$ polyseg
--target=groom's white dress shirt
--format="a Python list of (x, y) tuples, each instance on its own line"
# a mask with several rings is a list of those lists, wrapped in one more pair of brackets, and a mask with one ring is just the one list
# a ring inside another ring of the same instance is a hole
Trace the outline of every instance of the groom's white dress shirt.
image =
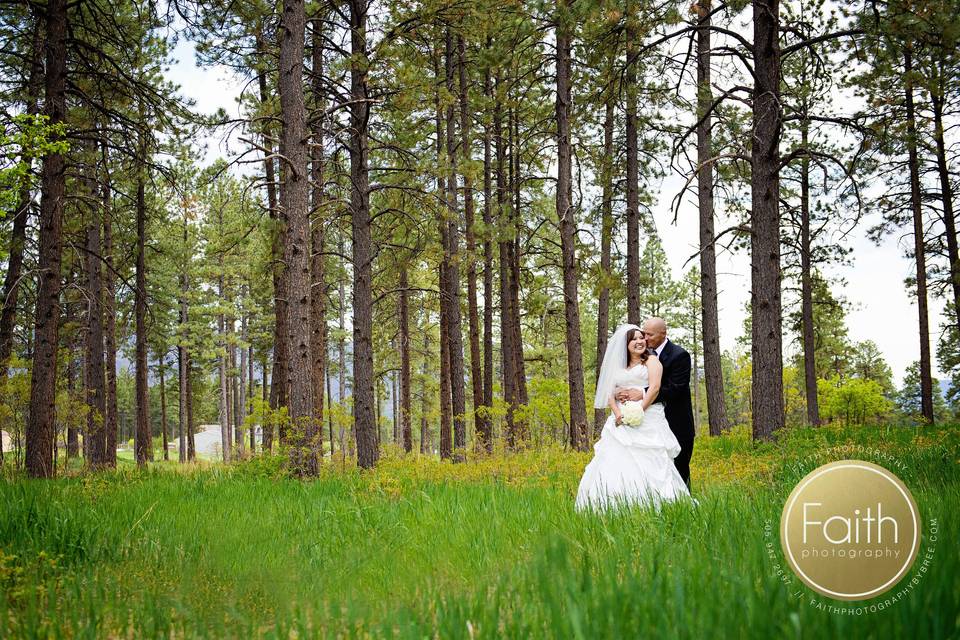
[(656, 355), (659, 357), (660, 356), (662, 351), (665, 347), (669, 339), (665, 338), (663, 342), (655, 349)]

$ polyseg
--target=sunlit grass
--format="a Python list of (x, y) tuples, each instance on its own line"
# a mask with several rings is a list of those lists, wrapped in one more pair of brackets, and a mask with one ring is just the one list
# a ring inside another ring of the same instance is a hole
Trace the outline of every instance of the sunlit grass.
[[(327, 461), (318, 480), (306, 482), (285, 478), (280, 456), (231, 466), (162, 464), (145, 472), (125, 464), (114, 473), (83, 474), (44, 483), (19, 479), (0, 483), (0, 637), (326, 637), (330, 635), (388, 637), (749, 637), (957, 637), (960, 572), (954, 541), (960, 526), (959, 431), (868, 428), (794, 430), (773, 444), (754, 445), (743, 428), (721, 438), (698, 438), (694, 458), (694, 492), (699, 503), (669, 505), (660, 511), (634, 510), (600, 516), (575, 514), (572, 497), (589, 455), (553, 449), (472, 457), (463, 465), (389, 453), (373, 473)], [(914, 594), (882, 612), (855, 618), (817, 610), (807, 589), (799, 601), (790, 595), (797, 586), (780, 583), (765, 550), (764, 525), (777, 526), (784, 499), (797, 480), (820, 463), (845, 456), (873, 460), (894, 469), (912, 489), (925, 520), (937, 518), (941, 532), (935, 560)]]

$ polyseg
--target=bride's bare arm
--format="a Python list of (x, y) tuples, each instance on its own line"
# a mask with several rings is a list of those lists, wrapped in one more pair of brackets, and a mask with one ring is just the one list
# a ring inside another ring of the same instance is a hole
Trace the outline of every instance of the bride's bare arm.
[(615, 419), (615, 423), (619, 425), (622, 417), (615, 395), (616, 395), (616, 388), (614, 392), (615, 393), (611, 393), (608, 399), (608, 405), (611, 409), (614, 415)]
[(626, 388), (624, 389), (620, 389), (616, 394), (616, 399), (621, 402), (634, 401), (639, 401), (643, 399), (644, 393), (642, 389), (636, 388)]
[(663, 371), (663, 367), (658, 358), (652, 355), (646, 362), (648, 374), (648, 386), (642, 401), (642, 406), (645, 412), (656, 399), (659, 393), (661, 385)]

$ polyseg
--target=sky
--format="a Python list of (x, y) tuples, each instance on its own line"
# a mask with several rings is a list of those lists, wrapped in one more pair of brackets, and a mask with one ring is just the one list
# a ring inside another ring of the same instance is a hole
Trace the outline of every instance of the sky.
[[(876, 343), (892, 370), (896, 381), (901, 382), (908, 364), (919, 359), (918, 310), (903, 281), (913, 274), (912, 261), (906, 257), (896, 235), (889, 236), (878, 246), (866, 237), (866, 229), (875, 222), (867, 217), (854, 232), (850, 240), (850, 265), (826, 269), (827, 275), (845, 278), (846, 286), (840, 291), (853, 306), (847, 316), (847, 328), (852, 341), (872, 340)], [(238, 98), (243, 87), (225, 68), (199, 68), (196, 63), (192, 44), (181, 39), (172, 53), (176, 61), (169, 70), (169, 79), (180, 85), (182, 94), (196, 101), (195, 109), (208, 113), (222, 107), (230, 117), (239, 117)], [(665, 178), (659, 190), (659, 199), (652, 209), (657, 229), (675, 279), (682, 277), (686, 260), (696, 252), (698, 244), (698, 216), (695, 202), (687, 197), (680, 206), (676, 225), (672, 224), (671, 202), (683, 186), (684, 179), (676, 174)], [(742, 253), (723, 252), (717, 258), (720, 333), (722, 350), (733, 350), (742, 331), (750, 284), (749, 255)], [(934, 358), (934, 377), (945, 378), (936, 361), (936, 345), (940, 325), (945, 317), (945, 301), (929, 296), (931, 351)], [(208, 137), (205, 164), (227, 154), (227, 148), (218, 137)], [(785, 358), (793, 347), (785, 340)]]
[[(871, 340), (876, 343), (900, 383), (910, 362), (919, 360), (920, 344), (918, 336), (918, 308), (903, 280), (914, 274), (913, 260), (906, 257), (896, 235), (889, 236), (878, 246), (866, 237), (866, 229), (874, 222), (867, 217), (853, 233), (849, 245), (852, 249), (849, 266), (834, 266), (825, 270), (828, 276), (836, 276), (846, 281), (846, 286), (833, 292), (845, 296), (852, 306), (845, 319), (850, 339), (856, 342)], [(750, 267), (749, 254), (724, 252), (717, 257), (719, 318), (722, 350), (733, 349), (736, 339), (743, 332), (744, 309), (750, 295)], [(672, 226), (671, 200), (684, 184), (680, 177), (668, 177), (662, 186), (660, 199), (654, 211), (657, 227), (675, 279), (683, 273), (683, 264), (697, 249), (699, 240), (697, 223), (698, 213), (694, 203), (681, 204), (676, 226)], [(945, 311), (944, 301), (928, 295), (928, 305), (930, 310), (931, 348), (934, 359), (934, 376), (943, 379), (935, 361), (936, 342)], [(784, 342), (785, 355), (792, 346)]]

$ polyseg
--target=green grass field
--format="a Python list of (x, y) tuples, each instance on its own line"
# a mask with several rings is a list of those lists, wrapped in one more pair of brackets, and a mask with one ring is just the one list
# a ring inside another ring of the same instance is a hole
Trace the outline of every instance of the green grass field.
[[(700, 504), (674, 504), (658, 512), (634, 509), (600, 517), (575, 513), (572, 503), (580, 473), (590, 456), (554, 450), (475, 459), (458, 465), (417, 458), (387, 457), (373, 473), (327, 464), (319, 480), (306, 482), (284, 478), (277, 458), (224, 467), (209, 465), (180, 470), (172, 462), (142, 473), (126, 465), (114, 473), (78, 475), (46, 482), (9, 479), (0, 483), (0, 638), (205, 637), (600, 638), (740, 638), (945, 638), (960, 637), (960, 565), (956, 535), (960, 528), (960, 428), (926, 430), (866, 427), (791, 431), (775, 444), (752, 445), (745, 431), (714, 439), (699, 437), (694, 457), (694, 493)], [(817, 605), (852, 606), (818, 597), (789, 574), (786, 581), (776, 574), (781, 559), (777, 529), (784, 500), (799, 479), (823, 462), (851, 457), (874, 461), (894, 470), (912, 490), (927, 524), (921, 549), (933, 546), (934, 556), (914, 591), (894, 605), (860, 615), (825, 611)], [(928, 540), (935, 519), (938, 542)], [(764, 543), (775, 541), (772, 559)]]

